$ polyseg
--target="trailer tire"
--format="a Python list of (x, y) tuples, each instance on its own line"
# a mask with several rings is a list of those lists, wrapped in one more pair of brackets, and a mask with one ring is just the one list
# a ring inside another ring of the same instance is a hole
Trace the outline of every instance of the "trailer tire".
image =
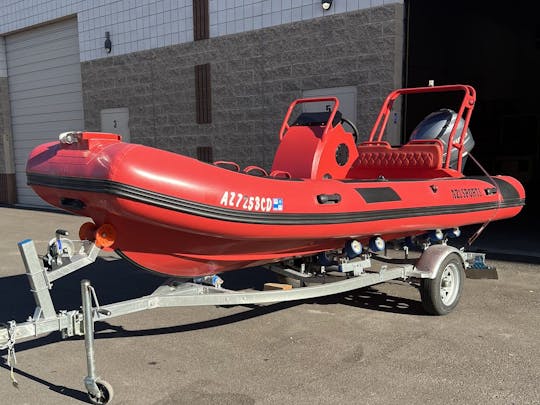
[(445, 315), (451, 312), (457, 305), (462, 293), (465, 274), (463, 262), (460, 256), (456, 253), (450, 253), (441, 263), (437, 271), (435, 279), (422, 279), (420, 287), (421, 298), (423, 307), (429, 314), (436, 315)]
[(95, 405), (104, 405), (110, 403), (113, 398), (114, 392), (112, 387), (107, 381), (101, 380), (97, 380), (96, 384), (101, 394), (99, 398), (98, 398), (90, 393), (88, 393), (89, 398), (91, 403)]

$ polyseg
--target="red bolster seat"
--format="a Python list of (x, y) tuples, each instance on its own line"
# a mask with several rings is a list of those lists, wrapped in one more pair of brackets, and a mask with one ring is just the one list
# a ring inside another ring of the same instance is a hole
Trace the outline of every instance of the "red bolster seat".
[(443, 144), (438, 140), (414, 140), (400, 147), (393, 148), (388, 142), (364, 142), (358, 146), (359, 157), (355, 163), (353, 170), (351, 170), (350, 177), (367, 178), (372, 178), (382, 176), (389, 178), (410, 178), (426, 177), (435, 170), (441, 169), (443, 161)]

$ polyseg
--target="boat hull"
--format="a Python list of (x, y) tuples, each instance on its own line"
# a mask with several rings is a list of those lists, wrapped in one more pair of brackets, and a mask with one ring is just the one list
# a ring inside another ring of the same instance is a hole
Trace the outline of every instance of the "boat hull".
[(142, 267), (168, 275), (183, 277), (192, 277), (248, 267), (342, 247), (347, 240), (356, 239), (364, 242), (374, 235), (389, 239), (422, 233), (435, 229), (442, 229), (508, 218), (518, 214), (524, 203), (524, 190), (519, 182), (508, 176), (482, 177), (444, 177), (433, 179), (366, 180), (358, 179), (284, 179), (254, 176), (228, 170), (184, 156), (140, 145), (129, 144), (108, 138), (70, 145), (55, 142), (38, 147), (31, 153), (27, 167), (28, 182), (38, 195), (52, 205), (93, 219), (97, 227), (108, 223), (115, 229), (116, 235), (110, 247)]

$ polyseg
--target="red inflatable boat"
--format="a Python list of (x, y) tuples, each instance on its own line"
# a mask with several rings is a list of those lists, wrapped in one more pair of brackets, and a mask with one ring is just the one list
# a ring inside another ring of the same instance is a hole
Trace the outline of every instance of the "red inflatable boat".
[[(84, 132), (63, 133), (58, 141), (39, 146), (30, 155), (27, 167), (28, 182), (38, 195), (52, 205), (93, 219), (94, 224), (85, 224), (81, 229), (81, 236), (95, 241), (98, 246), (112, 248), (124, 257), (147, 269), (174, 276), (191, 277), (258, 265), (348, 247), (371, 243), (371, 250), (381, 249), (381, 241), (457, 228), (467, 224), (481, 223), (516, 216), (524, 204), (524, 189), (517, 180), (506, 176), (466, 177), (461, 170), (473, 143), (468, 126), (475, 99), (475, 91), (471, 86), (455, 85), (397, 90), (386, 99), (368, 142), (355, 144), (356, 129), (346, 132), (346, 119), (339, 114), (337, 98), (299, 99), (290, 106), (280, 132), (280, 141), (270, 173), (256, 167), (241, 168), (230, 162), (204, 163), (188, 157), (141, 145), (125, 143), (115, 134)], [(382, 139), (394, 99), (403, 94), (436, 91), (463, 91), (464, 97), (458, 112), (442, 110), (428, 116), (404, 146), (392, 147)], [(333, 104), (332, 110), (319, 113), (302, 113), (291, 123), (296, 105), (321, 101)]]

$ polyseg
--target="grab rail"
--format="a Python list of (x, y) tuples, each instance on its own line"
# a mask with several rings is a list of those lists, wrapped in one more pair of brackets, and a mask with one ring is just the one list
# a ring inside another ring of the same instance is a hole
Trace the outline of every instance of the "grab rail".
[(325, 139), (324, 138), (332, 126), (333, 121), (339, 106), (339, 101), (337, 97), (319, 97), (315, 98), (304, 98), (293, 101), (290, 105), (286, 114), (279, 132), (279, 138), (281, 142), (285, 133), (290, 127), (288, 122), (292, 113), (294, 109), (298, 104), (307, 103), (319, 102), (324, 101), (330, 101), (334, 103), (323, 133), (321, 138)]
[[(473, 108), (476, 100), (476, 93), (474, 88), (469, 85), (461, 85), (449, 85), (411, 88), (406, 88), (395, 90), (387, 96), (371, 132), (369, 138), (369, 142), (381, 142), (383, 136), (385, 131), (394, 101), (401, 95), (420, 93), (447, 92), (452, 91), (464, 91), (464, 96), (455, 121), (449, 137), (444, 165), (445, 170), (450, 168), (450, 162), (451, 152), (453, 148), (457, 148), (458, 154), (457, 171), (461, 172), (462, 168), (462, 154), (463, 146)], [(459, 124), (465, 112), (464, 125), (456, 143), (454, 141)]]

